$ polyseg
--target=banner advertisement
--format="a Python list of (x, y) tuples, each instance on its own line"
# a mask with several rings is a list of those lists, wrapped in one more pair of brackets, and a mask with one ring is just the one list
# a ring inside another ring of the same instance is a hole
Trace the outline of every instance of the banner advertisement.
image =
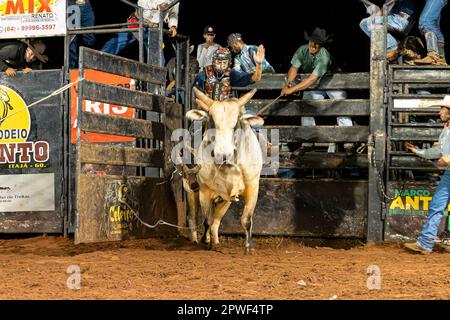
[(44, 37), (59, 36), (66, 36), (66, 0), (0, 0), (0, 39), (16, 38)]
[[(111, 105), (107, 103), (85, 100), (83, 103), (83, 111), (96, 113), (104, 115), (134, 118), (134, 109), (123, 106)], [(105, 84), (116, 86), (120, 86), (127, 89), (135, 90), (134, 80), (129, 78), (93, 70), (85, 70), (85, 79)], [(128, 142), (135, 142), (134, 138), (116, 136), (103, 134), (89, 133), (88, 134), (82, 133), (82, 140), (85, 142), (103, 143)], [(77, 119), (78, 101), (78, 96), (77, 92), (78, 84), (71, 88), (71, 143), (76, 144)], [(70, 70), (70, 77), (72, 83), (78, 80), (78, 70)]]

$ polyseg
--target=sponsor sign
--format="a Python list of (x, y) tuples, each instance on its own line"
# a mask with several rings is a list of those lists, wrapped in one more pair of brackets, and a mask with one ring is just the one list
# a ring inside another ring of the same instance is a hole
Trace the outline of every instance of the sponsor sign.
[(66, 0), (0, 0), (0, 39), (13, 38), (45, 37), (56, 36), (62, 36), (66, 34)]
[[(416, 237), (422, 228), (426, 218), (429, 214), (429, 210), (435, 188), (431, 184), (430, 186), (420, 185), (411, 186), (404, 189), (399, 187), (394, 188), (395, 199), (390, 202), (388, 211), (389, 215), (388, 220), (389, 228), (388, 233), (390, 236), (395, 235), (403, 235), (409, 237)], [(444, 218), (440, 230), (443, 231), (450, 231), (450, 221), (448, 218), (448, 213), (450, 209), (450, 204), (444, 212)]]
[[(134, 109), (123, 106), (114, 105), (95, 101), (85, 100), (83, 103), (83, 111), (96, 113), (105, 115), (134, 118)], [(129, 78), (93, 70), (85, 70), (85, 79), (105, 84), (119, 86), (129, 89), (135, 90), (134, 80)], [(109, 135), (92, 133), (84, 134), (83, 132), (82, 136), (82, 140), (86, 142), (101, 143), (124, 142), (135, 142), (134, 138)], [(77, 85), (71, 88), (71, 141), (74, 145), (76, 143), (77, 125), (78, 96), (77, 91), (78, 86)], [(75, 82), (78, 78), (78, 70), (71, 70), (70, 75), (71, 82)]]
[[(133, 229), (133, 223), (135, 220), (133, 212), (129, 206), (130, 198), (130, 189), (128, 185), (124, 184), (114, 185), (113, 192), (115, 192), (115, 197), (109, 198), (107, 195), (107, 203), (108, 211), (106, 216), (109, 233), (110, 236), (127, 236)], [(131, 203), (135, 203), (132, 200)], [(126, 202), (128, 206), (125, 204)]]
[(29, 110), (26, 103), (18, 93), (7, 87), (0, 85), (0, 95), (1, 99), (0, 104), (0, 168), (7, 169), (40, 169), (48, 167), (50, 158), (50, 146), (48, 141), (28, 141), (30, 136), (31, 128), (31, 119)]

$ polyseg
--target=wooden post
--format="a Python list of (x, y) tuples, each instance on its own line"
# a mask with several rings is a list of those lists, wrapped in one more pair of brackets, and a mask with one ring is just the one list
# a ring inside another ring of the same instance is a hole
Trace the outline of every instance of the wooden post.
[[(386, 18), (383, 23), (379, 24), (375, 23), (372, 24), (371, 46), (370, 83), (370, 132), (374, 138), (374, 142), (377, 134), (377, 141), (384, 141), (380, 138), (380, 134), (386, 136), (386, 110), (384, 102), (384, 92), (386, 84), (386, 69), (387, 65), (386, 56), (386, 27), (385, 29)], [(380, 179), (379, 174), (375, 166), (378, 164), (385, 164), (386, 155), (374, 150), (375, 157), (369, 160), (368, 216), (367, 233), (367, 241), (378, 243), (382, 242), (384, 232), (382, 210), (383, 199), (380, 195), (380, 183), (384, 183), (383, 178)]]

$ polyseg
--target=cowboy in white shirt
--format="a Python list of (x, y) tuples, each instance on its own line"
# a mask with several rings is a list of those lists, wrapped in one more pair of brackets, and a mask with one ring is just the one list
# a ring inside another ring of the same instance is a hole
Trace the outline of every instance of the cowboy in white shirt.
[[(168, 7), (174, 0), (139, 0), (137, 4), (145, 10), (143, 10), (144, 24), (144, 45), (147, 49), (148, 35), (148, 27), (159, 27), (160, 19), (160, 11)], [(131, 32), (123, 32), (118, 34), (107, 42), (103, 47), (101, 51), (117, 55), (126, 47), (137, 40), (135, 34)], [(177, 33), (179, 2), (165, 13), (164, 22), (167, 22), (172, 35), (170, 36), (175, 37)], [(136, 11), (129, 17), (128, 22), (138, 22), (138, 12)], [(138, 28), (139, 24), (127, 26), (128, 28)]]
[[(159, 25), (160, 21), (160, 10), (162, 10), (169, 6), (174, 0), (139, 0), (137, 4), (144, 9), (143, 14), (145, 23), (151, 26), (155, 26)], [(172, 37), (176, 36), (177, 32), (178, 21), (179, 3), (169, 9), (164, 18), (164, 22), (168, 23), (169, 29), (172, 33)]]

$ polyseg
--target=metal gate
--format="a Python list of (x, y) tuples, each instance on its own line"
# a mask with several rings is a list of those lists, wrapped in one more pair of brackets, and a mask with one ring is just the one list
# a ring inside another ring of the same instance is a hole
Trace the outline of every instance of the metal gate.
[[(388, 80), (388, 145), (386, 167), (386, 182), (388, 195), (392, 198), (385, 207), (386, 225), (386, 240), (415, 240), (419, 233), (428, 213), (428, 208), (441, 174), (442, 174), (435, 161), (431, 161), (420, 158), (407, 151), (403, 146), (406, 141), (417, 145), (422, 148), (429, 148), (437, 141), (444, 126), (438, 120), (439, 107), (429, 108), (443, 98), (450, 86), (450, 68), (446, 67), (426, 66), (404, 66), (390, 66)], [(440, 229), (440, 233), (450, 230), (448, 219), (444, 219)]]
[[(369, 132), (370, 100), (366, 98), (356, 98), (341, 100), (303, 100), (297, 97), (277, 101), (265, 114), (265, 128), (270, 141), (275, 129), (279, 134), (280, 151), (279, 164), (280, 169), (292, 171), (294, 176), (290, 178), (266, 175), (261, 178), (259, 197), (255, 213), (254, 233), (260, 235), (296, 236), (311, 237), (365, 238), (367, 233), (368, 189), (367, 173), (353, 179), (326, 177), (325, 171), (344, 172), (348, 173), (353, 170), (364, 172), (368, 169), (367, 152), (357, 153), (349, 157), (341, 149), (334, 153), (327, 153), (326, 149), (299, 154), (294, 150), (304, 142), (319, 144), (354, 142), (358, 147), (363, 143), (367, 143)], [(344, 90), (354, 96), (367, 97), (370, 86), (368, 73), (338, 73), (331, 76), (326, 76), (312, 90)], [(258, 88), (258, 93), (262, 98), (253, 99), (245, 108), (255, 113), (272, 101), (265, 98), (278, 95), (284, 85), (285, 74), (274, 75), (264, 75), (262, 80), (256, 84), (239, 90), (244, 91), (254, 88)], [(230, 209), (232, 213), (225, 216), (221, 228), (222, 233), (236, 234), (243, 232), (239, 217), (243, 206), (238, 204)], [(336, 118), (340, 116), (352, 116), (356, 125), (349, 127), (336, 127)], [(314, 116), (318, 124), (314, 127), (299, 126), (300, 120), (303, 116)], [(309, 75), (300, 75), (302, 80)]]
[[(152, 224), (161, 219), (172, 224), (178, 224), (179, 216), (185, 213), (181, 211), (181, 182), (178, 175), (172, 175), (174, 167), (169, 157), (173, 146), (170, 140), (173, 129), (182, 128), (182, 110), (180, 105), (170, 102), (163, 96), (156, 93), (145, 92), (150, 85), (159, 87), (165, 83), (166, 69), (81, 47), (80, 54), (80, 77), (84, 76), (86, 69), (91, 69), (132, 78), (139, 82), (140, 91), (127, 89), (84, 80), (78, 86), (78, 108), (77, 125), (76, 168), (75, 235), (75, 243), (103, 241), (111, 241), (152, 236), (169, 231), (162, 227), (155, 229), (145, 228), (138, 219)], [(82, 106), (85, 99), (126, 106), (136, 109), (135, 118), (123, 118), (84, 112)], [(110, 144), (90, 143), (82, 139), (90, 133), (98, 133), (136, 138), (136, 143), (126, 144)], [(86, 168), (86, 164), (105, 165), (104, 174), (92, 173)], [(159, 113), (161, 122), (145, 120), (148, 112)], [(159, 168), (162, 173), (154, 175), (154, 171), (147, 168)], [(138, 113), (144, 119), (137, 119)]]

